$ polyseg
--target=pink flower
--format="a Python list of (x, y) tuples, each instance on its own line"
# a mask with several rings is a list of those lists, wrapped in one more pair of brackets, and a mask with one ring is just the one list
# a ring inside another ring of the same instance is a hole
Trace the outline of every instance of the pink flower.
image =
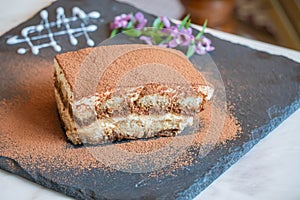
[(130, 14), (123, 14), (118, 16), (117, 15), (114, 19), (114, 21), (110, 24), (110, 28), (111, 30), (121, 28), (127, 28), (129, 22), (132, 18), (132, 15)]
[(168, 43), (168, 45), (171, 49), (172, 48), (179, 46), (189, 46), (191, 42), (195, 41), (194, 40), (194, 36), (192, 34), (192, 30), (191, 28), (185, 29), (186, 28), (179, 29), (179, 26), (173, 26), (169, 28), (166, 28), (162, 31), (165, 33), (171, 35), (173, 39)]
[(113, 22), (110, 25), (110, 29), (112, 30), (122, 28), (124, 29), (129, 28), (134, 28), (132, 27), (128, 27), (131, 21), (132, 21), (133, 25), (135, 29), (140, 29), (144, 28), (147, 22), (147, 20), (141, 12), (137, 12), (134, 17), (132, 14), (122, 14), (118, 16), (115, 17)]
[(142, 29), (147, 25), (147, 20), (141, 12), (137, 12), (136, 14), (122, 14), (115, 17), (113, 22), (110, 24), (110, 28), (115, 31), (112, 31), (111, 36), (112, 37), (120, 31), (125, 31), (131, 29), (137, 29), (133, 32), (137, 34), (128, 35), (134, 37), (139, 37), (139, 39), (150, 45), (158, 45), (162, 47), (175, 48), (179, 46), (189, 47), (187, 53), (189, 58), (191, 56), (195, 53), (202, 55), (215, 49), (212, 45), (212, 41), (203, 36), (201, 31), (197, 36), (193, 36), (192, 29), (190, 26), (190, 20), (189, 15), (184, 19), (180, 25), (172, 25), (170, 21), (167, 17), (163, 16), (156, 19), (153, 24), (154, 28), (152, 31)]
[(195, 52), (200, 55), (202, 55), (206, 53), (207, 52), (213, 51), (216, 48), (210, 45), (212, 44), (211, 40), (203, 36), (201, 37), (200, 38), (200, 39), (196, 41)]
[(202, 44), (205, 48), (206, 51), (209, 52), (215, 50), (215, 47), (211, 46), (212, 43), (211, 40), (205, 37), (203, 37)]
[(137, 12), (135, 15), (134, 20), (134, 25), (136, 29), (140, 29), (144, 28), (147, 22), (147, 20), (141, 12)]

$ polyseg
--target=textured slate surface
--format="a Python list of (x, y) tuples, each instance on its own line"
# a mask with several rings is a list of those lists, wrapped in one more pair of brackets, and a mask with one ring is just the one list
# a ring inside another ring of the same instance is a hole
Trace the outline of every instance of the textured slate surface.
[[(280, 56), (276, 56), (254, 50), (244, 46), (230, 43), (208, 35), (213, 41), (216, 51), (212, 52), (211, 56), (217, 65), (224, 82), (227, 96), (227, 103), (234, 106), (232, 112), (238, 119), (242, 126), (243, 131), (239, 139), (228, 142), (226, 146), (221, 145), (212, 150), (204, 159), (195, 155), (193, 164), (187, 168), (177, 169), (176, 176), (162, 176), (158, 178), (148, 178), (145, 184), (134, 187), (136, 183), (140, 182), (148, 174), (134, 174), (122, 172), (104, 172), (99, 169), (85, 170), (76, 175), (70, 171), (63, 172), (59, 176), (68, 176), (73, 175), (78, 184), (62, 185), (47, 179), (52, 172), (38, 172), (33, 176), (24, 169), (14, 160), (0, 155), (0, 168), (24, 177), (47, 187), (79, 199), (121, 199), (146, 198), (189, 199), (195, 196), (203, 190), (213, 181), (255, 145), (261, 139), (265, 136), (296, 110), (300, 107), (300, 64)], [(136, 12), (135, 8), (109, 0), (97, 1), (88, 0), (78, 1), (61, 0), (52, 4), (47, 10), (51, 13), (60, 5), (69, 11), (75, 4), (86, 11), (100, 10), (102, 15), (102, 21), (97, 21), (99, 30), (91, 35), (98, 43), (107, 38), (108, 34), (107, 23), (111, 21), (115, 15), (122, 13)], [(1, 70), (0, 99), (10, 99), (23, 92), (14, 90), (13, 85), (17, 78), (13, 76), (11, 62), (8, 61), (18, 54), (14, 53), (18, 46), (8, 46), (4, 43), (9, 36), (19, 34), (20, 30), (29, 24), (35, 24), (40, 21), (38, 15), (3, 35), (0, 39)], [(51, 62), (55, 53), (50, 49), (43, 49), (40, 54), (41, 58)], [(73, 50), (84, 46), (71, 47), (66, 40), (63, 51)], [(23, 57), (32, 60), (32, 55), (28, 54)], [(148, 19), (153, 19), (151, 15), (147, 15)], [(197, 148), (192, 150), (197, 152)]]

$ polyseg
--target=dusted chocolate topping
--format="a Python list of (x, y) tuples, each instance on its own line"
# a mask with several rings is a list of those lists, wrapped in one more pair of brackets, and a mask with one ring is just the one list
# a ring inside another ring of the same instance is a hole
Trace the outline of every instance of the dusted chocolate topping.
[[(186, 56), (179, 51), (155, 46), (143, 45), (117, 45), (113, 46), (104, 46), (91, 49), (91, 48), (84, 49), (74, 52), (70, 52), (62, 54), (56, 56), (56, 60), (66, 75), (66, 78), (72, 90), (76, 84), (75, 89), (80, 96), (79, 97), (92, 95), (96, 92), (100, 93), (121, 84), (123, 87), (127, 82), (127, 86), (138, 86), (142, 81), (139, 76), (131, 77), (135, 82), (128, 83), (128, 81), (122, 80), (126, 75), (137, 67), (147, 64), (151, 64), (155, 65), (159, 64), (170, 69), (159, 71), (160, 76), (157, 81), (161, 82), (166, 80), (170, 83), (172, 79), (174, 84), (187, 84), (199, 84), (205, 85), (205, 82), (199, 72), (186, 57)], [(91, 83), (90, 77), (96, 79), (97, 83)], [(143, 69), (145, 74), (152, 69)], [(169, 72), (173, 70), (173, 74)]]

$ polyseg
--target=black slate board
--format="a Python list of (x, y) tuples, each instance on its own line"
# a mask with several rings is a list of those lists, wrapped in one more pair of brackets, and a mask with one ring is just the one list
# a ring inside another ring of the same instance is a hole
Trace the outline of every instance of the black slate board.
[[(230, 141), (225, 145), (221, 145), (212, 150), (204, 159), (195, 155), (193, 164), (187, 168), (176, 169), (176, 176), (163, 176), (144, 179), (148, 175), (120, 172), (104, 172), (99, 169), (84, 170), (79, 174), (73, 175), (72, 171), (60, 172), (59, 176), (72, 176), (77, 184), (63, 184), (50, 181), (47, 177), (56, 175), (55, 171), (41, 172), (42, 171), (33, 172), (21, 167), (17, 161), (3, 156), (2, 149), (0, 153), (0, 167), (3, 169), (60, 192), (78, 199), (151, 199), (155, 198), (162, 199), (191, 199), (197, 195), (256, 144), (261, 139), (265, 136), (296, 110), (300, 107), (300, 64), (281, 56), (276, 56), (251, 49), (247, 47), (235, 44), (207, 35), (212, 40), (216, 50), (210, 54), (217, 65), (224, 82), (227, 96), (227, 103), (235, 106), (232, 111), (241, 124), (243, 131), (239, 139)], [(128, 5), (108, 0), (97, 1), (89, 0), (78, 1), (70, 0), (61, 0), (46, 8), (50, 13), (54, 13), (57, 6), (62, 6), (69, 11), (75, 4), (86, 11), (100, 10), (103, 20), (95, 22), (99, 25), (98, 31), (90, 35), (98, 43), (107, 38), (109, 33), (107, 23), (111, 21), (115, 15), (122, 13), (136, 12), (138, 10)], [(12, 100), (17, 95), (22, 95), (22, 91), (15, 90), (14, 83), (17, 84), (19, 76), (14, 76), (10, 56), (21, 57), (15, 53), (18, 46), (6, 46), (6, 39), (13, 35), (19, 35), (21, 29), (27, 25), (39, 23), (40, 20), (38, 14), (32, 18), (0, 37), (0, 57), (1, 61), (0, 68), (1, 73), (0, 90), (0, 99)], [(52, 49), (43, 49), (39, 57), (51, 63), (55, 54)], [(73, 47), (63, 40), (64, 52), (85, 47), (81, 46)], [(22, 59), (32, 59), (32, 54), (23, 55)], [(145, 15), (148, 19), (153, 20), (153, 16)], [(137, 188), (135, 183), (142, 183), (140, 184)]]

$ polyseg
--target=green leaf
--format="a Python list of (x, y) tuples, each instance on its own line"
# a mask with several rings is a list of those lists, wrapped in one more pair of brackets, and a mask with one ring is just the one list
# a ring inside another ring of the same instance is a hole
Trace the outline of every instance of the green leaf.
[(131, 29), (134, 28), (134, 23), (132, 19), (131, 22), (130, 20), (127, 26), (127, 29)]
[(141, 36), (142, 32), (139, 30), (133, 29), (129, 29), (131, 30), (125, 30), (121, 32), (125, 34), (128, 36), (133, 37), (137, 37)]
[(119, 29), (115, 29), (111, 32), (110, 37), (111, 38), (112, 38), (117, 34), (118, 30)]
[(148, 29), (144, 30), (142, 34), (146, 36), (153, 37), (155, 35), (157, 35), (161, 37), (165, 37), (169, 35), (167, 34), (162, 32), (157, 29), (153, 29), (155, 28), (151, 29)]
[(153, 27), (155, 28), (159, 28), (161, 23), (161, 21), (159, 17), (155, 19), (153, 23)]
[(195, 51), (195, 44), (190, 44), (190, 45), (187, 51), (186, 56), (189, 58), (194, 55)]
[(202, 31), (198, 33), (196, 37), (195, 38), (195, 39), (199, 39), (204, 33), (205, 30), (207, 26), (208, 20), (206, 19), (202, 27)]
[(180, 25), (179, 26), (180, 31), (186, 24), (189, 19), (190, 19), (190, 15), (187, 15), (182, 21)]
[(154, 34), (150, 37), (153, 39), (154, 43), (155, 44), (159, 44), (162, 40), (162, 39), (159, 35), (155, 34)]
[(170, 35), (168, 36), (163, 40), (158, 44), (161, 44), (170, 42), (170, 41), (174, 38)]
[(189, 19), (185, 25), (185, 29), (188, 29), (190, 27), (191, 23), (191, 19)]
[(165, 26), (164, 25), (161, 21), (159, 28), (160, 29), (161, 29)]
[(130, 16), (130, 21), (128, 23), (126, 28), (129, 29), (135, 28), (134, 27), (134, 21), (135, 21), (133, 13), (131, 11)]

